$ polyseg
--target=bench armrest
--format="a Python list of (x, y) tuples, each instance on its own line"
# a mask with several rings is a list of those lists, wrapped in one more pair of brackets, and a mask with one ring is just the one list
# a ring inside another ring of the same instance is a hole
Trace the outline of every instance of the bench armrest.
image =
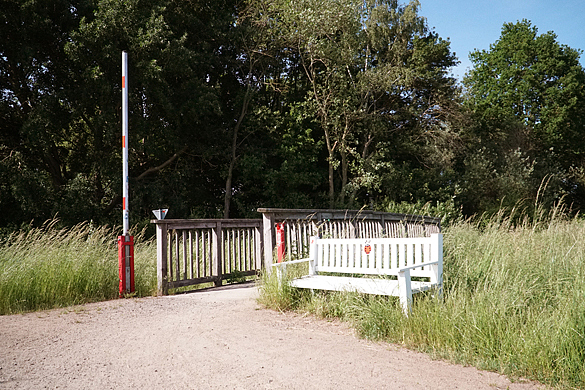
[(410, 270), (423, 267), (425, 266), (434, 265), (440, 263), (437, 261), (430, 261), (424, 263), (416, 264), (409, 266), (398, 267), (398, 271)]

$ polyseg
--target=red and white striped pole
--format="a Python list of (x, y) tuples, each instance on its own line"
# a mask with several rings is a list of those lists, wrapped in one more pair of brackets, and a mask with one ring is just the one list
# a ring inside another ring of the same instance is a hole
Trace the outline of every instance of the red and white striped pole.
[(119, 267), (119, 288), (120, 298), (125, 294), (134, 293), (134, 250), (133, 237), (128, 234), (129, 226), (129, 200), (128, 193), (129, 185), (128, 162), (128, 69), (127, 54), (124, 50), (122, 53), (122, 164), (123, 188), (122, 195), (123, 217), (123, 235), (118, 237)]
[(127, 54), (124, 50), (122, 53), (122, 156), (123, 194), (123, 234), (125, 237), (128, 233), (129, 227), (129, 216), (128, 193), (128, 113), (128, 80), (127, 75), (128, 71), (127, 60)]

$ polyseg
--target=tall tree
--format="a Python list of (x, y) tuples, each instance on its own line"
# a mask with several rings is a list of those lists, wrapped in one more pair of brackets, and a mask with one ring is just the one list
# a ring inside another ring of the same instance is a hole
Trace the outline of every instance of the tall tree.
[(222, 170), (229, 158), (230, 130), (238, 115), (242, 85), (233, 82), (239, 51), (232, 38), (237, 8), (237, 1), (214, 2), (202, 0), (193, 2), (136, 0), (122, 2), (106, 0), (71, 1), (31, 2), (3, 1), (1, 15), (3, 19), (0, 67), (3, 76), (0, 112), (4, 121), (0, 128), (1, 145), (0, 174), (2, 178), (2, 204), (19, 205), (20, 215), (14, 219), (29, 220), (35, 217), (43, 220), (59, 212), (61, 220), (72, 223), (84, 219), (115, 221), (114, 211), (120, 204), (120, 80), (120, 52), (127, 49), (130, 60), (130, 144), (131, 208), (136, 221), (147, 217), (151, 208), (167, 205), (179, 215), (221, 215), (222, 191)]
[[(445, 133), (449, 102), (458, 93), (453, 79), (447, 76), (447, 70), (455, 64), (455, 58), (449, 50), (449, 43), (427, 30), (424, 18), (418, 15), (419, 1), (413, 1), (403, 6), (396, 1), (368, 1), (356, 3), (350, 1), (306, 0), (295, 2), (273, 0), (261, 3), (259, 17), (272, 29), (272, 45), (279, 45), (286, 61), (286, 54), (297, 58), (309, 86), (298, 106), (306, 116), (317, 119), (327, 153), (329, 206), (348, 204), (346, 195), (351, 194), (349, 202), (356, 200), (359, 191), (378, 196), (386, 191), (376, 184), (388, 168), (387, 162), (394, 161), (400, 166), (407, 158), (417, 164), (423, 159), (424, 149), (413, 145), (433, 144), (433, 137), (429, 134)], [(386, 161), (377, 164), (376, 159)]]
[(91, 1), (77, 0), (59, 0), (50, 2), (2, 0), (0, 4), (0, 108), (1, 123), (0, 128), (0, 204), (9, 211), (0, 216), (0, 225), (36, 218), (46, 218), (55, 211), (54, 204), (60, 201), (63, 189), (75, 176), (75, 168), (66, 162), (70, 156), (69, 145), (76, 142), (76, 135), (72, 135), (69, 126), (72, 120), (65, 91), (70, 87), (69, 70), (71, 64), (65, 52), (65, 47), (83, 17), (92, 14)]
[[(484, 196), (484, 204), (491, 202), (494, 207), (500, 204), (505, 197), (513, 203), (524, 198), (535, 198), (544, 179), (551, 187), (553, 198), (567, 193), (575, 202), (583, 190), (577, 175), (584, 163), (585, 143), (585, 72), (579, 61), (580, 52), (558, 42), (555, 34), (551, 32), (539, 35), (536, 27), (526, 20), (504, 24), (500, 38), (486, 50), (471, 52), (470, 57), (474, 66), (464, 80), (467, 91), (466, 103), (476, 119), (471, 134), (476, 141), (467, 161), (469, 182), (463, 185), (470, 191), (468, 206), (470, 212), (481, 211), (478, 202)], [(494, 172), (488, 180), (474, 181), (473, 177), (486, 177), (479, 171)], [(483, 155), (481, 164), (474, 156), (479, 153)], [(480, 197), (477, 191), (482, 188), (486, 190)]]

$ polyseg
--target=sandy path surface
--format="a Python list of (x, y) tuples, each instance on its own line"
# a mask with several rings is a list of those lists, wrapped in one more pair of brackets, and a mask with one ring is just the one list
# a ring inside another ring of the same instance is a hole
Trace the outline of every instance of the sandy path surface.
[(252, 285), (239, 285), (189, 294), (152, 298), (118, 300), (22, 315), (0, 316), (0, 389), (303, 389), (538, 389), (534, 383), (513, 383), (498, 374), (432, 360), (425, 355), (406, 350), (390, 344), (374, 343), (358, 339), (345, 324), (263, 309), (256, 304), (257, 289)]

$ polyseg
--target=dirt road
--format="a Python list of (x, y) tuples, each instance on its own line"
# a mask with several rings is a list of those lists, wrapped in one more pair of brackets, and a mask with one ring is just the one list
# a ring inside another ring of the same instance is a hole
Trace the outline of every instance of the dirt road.
[(534, 383), (514, 383), (497, 374), (431, 360), (427, 356), (387, 344), (373, 343), (356, 338), (346, 325), (288, 313), (280, 313), (260, 308), (256, 302), (257, 290), (253, 285), (239, 285), (189, 294), (152, 298), (118, 300), (64, 309), (0, 317), (0, 389), (302, 389), (538, 389)]

